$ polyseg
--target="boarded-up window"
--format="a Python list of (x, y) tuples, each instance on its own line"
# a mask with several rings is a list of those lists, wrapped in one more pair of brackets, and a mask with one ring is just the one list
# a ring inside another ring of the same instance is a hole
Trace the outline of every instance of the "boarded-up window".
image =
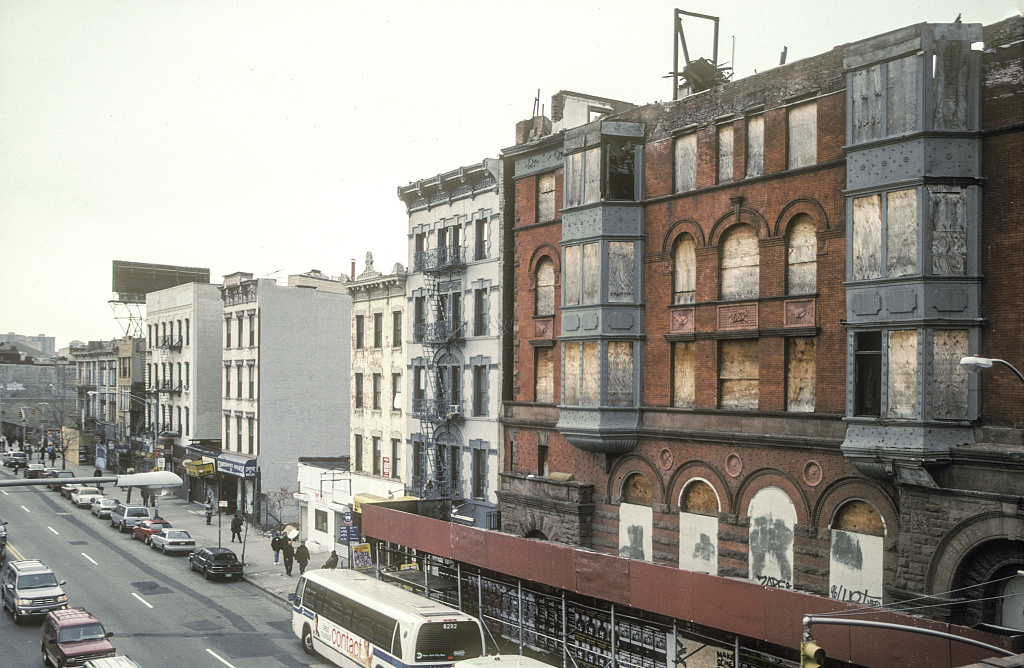
[(805, 214), (800, 214), (791, 226), (788, 237), (787, 250), (787, 283), (788, 293), (792, 295), (809, 294), (816, 292), (816, 230), (813, 220)]
[(610, 341), (608, 345), (608, 381), (607, 385), (608, 397), (608, 406), (630, 406), (634, 405), (633, 396), (633, 346), (632, 342)]
[(554, 399), (553, 393), (554, 389), (553, 380), (553, 347), (538, 347), (533, 350), (535, 350), (535, 367), (534, 371), (535, 381), (535, 401), (542, 403), (552, 403)]
[(579, 342), (564, 343), (563, 352), (564, 368), (562, 377), (563, 385), (563, 402), (567, 405), (580, 405), (580, 394), (581, 348)]
[(750, 178), (763, 175), (764, 144), (764, 115), (758, 114), (747, 119), (746, 156), (745, 177)]
[(600, 289), (601, 267), (598, 243), (588, 243), (583, 246), (582, 269), (582, 304), (597, 304), (600, 299)]
[(816, 359), (816, 352), (815, 339), (808, 337), (793, 337), (786, 339), (786, 410), (792, 412), (813, 412), (815, 407)]
[(675, 152), (674, 187), (675, 192), (682, 192), (696, 189), (696, 133), (691, 133), (680, 137), (675, 140)]
[(816, 120), (817, 110), (815, 101), (799, 104), (789, 108), (787, 117), (788, 121), (788, 168), (792, 169), (815, 164), (817, 139)]
[(576, 305), (580, 304), (582, 275), (581, 272), (581, 247), (577, 245), (573, 246), (567, 246), (565, 249), (565, 279), (563, 285), (563, 301), (565, 305)]
[(877, 511), (869, 504), (863, 501), (855, 500), (844, 504), (837, 512), (831, 527), (830, 567), (829, 571), (830, 597), (834, 599), (864, 605), (875, 606), (882, 605), (884, 525)]
[(892, 192), (887, 194), (886, 228), (887, 232), (887, 255), (886, 270), (889, 277), (912, 275), (916, 274), (918, 265), (917, 259), (918, 253), (917, 195), (915, 189)]
[(582, 387), (580, 395), (582, 405), (597, 406), (600, 401), (600, 346), (597, 341), (582, 343)]
[(654, 492), (650, 481), (641, 473), (632, 473), (623, 481), (619, 514), (619, 555), (626, 558), (641, 560), (651, 560), (653, 556), (653, 514)]
[(749, 225), (738, 225), (728, 232), (722, 241), (721, 260), (721, 299), (726, 300), (740, 300), (757, 298), (759, 294), (759, 252), (757, 235)]
[(966, 192), (960, 189), (948, 190), (930, 186), (929, 193), (931, 207), (932, 235), (931, 249), (932, 257), (932, 272), (936, 275), (965, 275), (967, 271), (966, 260), (967, 237)]
[(600, 201), (601, 164), (601, 149), (596, 147), (585, 151), (571, 154), (565, 157), (565, 206), (572, 207)]
[(881, 277), (881, 195), (872, 195), (865, 197), (853, 199), (853, 280), (867, 280)]
[(600, 400), (600, 346), (598, 342), (569, 342), (564, 345), (564, 355), (563, 396), (565, 405), (598, 405)]
[(852, 124), (852, 143), (857, 144), (882, 138), (883, 103), (882, 90), (882, 71), (883, 65), (879, 64), (854, 72), (850, 76), (850, 89)]
[(793, 588), (793, 539), (797, 516), (793, 503), (783, 491), (776, 487), (766, 487), (755, 493), (749, 504), (747, 513), (749, 517), (749, 579), (765, 586), (789, 589)]
[(608, 298), (610, 302), (627, 303), (633, 302), (635, 297), (635, 275), (634, 256), (635, 246), (634, 242), (609, 242), (608, 267)]
[(912, 55), (887, 63), (887, 135), (892, 136), (914, 132), (919, 129), (917, 108), (918, 94), (918, 68), (919, 56)]
[(968, 129), (968, 87), (970, 68), (969, 47), (961, 41), (950, 40), (941, 43), (940, 52), (933, 56), (933, 84), (935, 101), (934, 108), (934, 129), (939, 130), (961, 130)]
[(601, 199), (601, 152), (600, 148), (594, 148), (584, 152), (583, 204), (595, 203)]
[(968, 388), (967, 372), (959, 365), (959, 360), (968, 354), (968, 332), (964, 330), (936, 330), (934, 335), (932, 369), (933, 377), (933, 414), (936, 419), (963, 419), (967, 418)]
[(566, 207), (573, 207), (578, 206), (583, 203), (583, 152), (577, 152), (565, 156), (564, 185), (564, 202)]
[(643, 474), (637, 473), (633, 473), (627, 477), (622, 486), (622, 494), (621, 498), (622, 502), (638, 505), (652, 506), (654, 499), (654, 494), (652, 486), (650, 482)]
[(691, 304), (695, 302), (695, 280), (696, 272), (695, 243), (691, 235), (683, 234), (676, 240), (673, 250), (673, 304)]
[(888, 332), (888, 358), (887, 417), (910, 419), (921, 417), (917, 394), (918, 383), (917, 342), (917, 330), (899, 330)]
[(695, 404), (695, 344), (691, 342), (673, 342), (672, 347), (673, 354), (672, 367), (672, 406), (682, 408), (693, 408)]
[(758, 376), (759, 372), (758, 357), (759, 340), (724, 340), (719, 342), (719, 379), (720, 407), (724, 409), (755, 410), (758, 408)]
[(718, 126), (717, 130), (718, 148), (718, 183), (724, 183), (733, 181), (733, 126), (730, 124)]
[(718, 517), (719, 509), (719, 502), (713, 487), (703, 480), (694, 480), (686, 486), (681, 496), (680, 503), (680, 510), (691, 513)]
[(694, 480), (687, 484), (680, 497), (679, 536), (679, 568), (692, 571), (717, 574), (718, 538), (718, 521), (719, 503), (714, 489), (704, 480)]
[(536, 278), (536, 282), (535, 315), (541, 316), (552, 315), (554, 312), (554, 295), (555, 289), (554, 264), (550, 258), (543, 258), (537, 263)]
[(537, 221), (540, 222), (551, 220), (555, 217), (555, 173), (548, 173), (537, 176)]

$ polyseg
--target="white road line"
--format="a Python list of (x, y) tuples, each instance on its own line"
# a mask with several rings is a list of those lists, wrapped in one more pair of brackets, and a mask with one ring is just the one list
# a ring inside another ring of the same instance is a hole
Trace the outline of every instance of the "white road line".
[(56, 535), (60, 535), (58, 531), (51, 527), (47, 527), (52, 533)]
[(26, 512), (31, 513), (31, 511), (23, 505), (19, 506)]
[(81, 555), (90, 562), (94, 565), (98, 565), (98, 562), (97, 562), (90, 557), (90, 556), (83, 552)]
[(231, 668), (235, 668), (235, 666), (224, 659), (211, 650), (212, 649), (207, 648), (206, 651), (226, 666), (228, 666)]
[(132, 595), (145, 605), (151, 609), (155, 606), (153, 606), (146, 601), (140, 596), (136, 593), (133, 592)]

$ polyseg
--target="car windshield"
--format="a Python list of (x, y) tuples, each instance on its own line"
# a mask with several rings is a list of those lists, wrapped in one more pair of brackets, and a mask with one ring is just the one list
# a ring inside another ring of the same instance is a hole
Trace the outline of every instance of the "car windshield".
[(58, 636), (58, 642), (63, 643), (69, 643), (93, 640), (102, 640), (105, 636), (105, 632), (101, 624), (97, 623), (84, 625), (65, 627), (60, 629)]
[(191, 538), (188, 532), (184, 530), (173, 530), (164, 532), (165, 536), (169, 539), (178, 539), (178, 540)]
[(31, 589), (53, 587), (57, 586), (56, 578), (52, 572), (28, 574), (21, 576), (18, 580), (18, 589)]

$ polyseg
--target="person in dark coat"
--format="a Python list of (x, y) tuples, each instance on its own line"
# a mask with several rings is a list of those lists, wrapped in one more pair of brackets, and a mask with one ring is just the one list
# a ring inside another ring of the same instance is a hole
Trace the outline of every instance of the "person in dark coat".
[(300, 545), (295, 551), (295, 558), (299, 565), (300, 571), (300, 575), (304, 572), (309, 561), (310, 557), (309, 551), (305, 544), (305, 541), (300, 541)]
[(338, 555), (334, 549), (331, 553), (323, 568), (328, 569), (336, 569), (338, 565), (339, 561)]
[(274, 553), (274, 564), (276, 565), (280, 563), (280, 551), (282, 550), (285, 539), (281, 532), (276, 532), (271, 541), (271, 548)]
[(294, 556), (294, 549), (290, 540), (285, 538), (282, 550), (283, 554), (285, 569), (288, 576), (292, 575)]
[(206, 524), (210, 526), (213, 513), (213, 505), (211, 500), (207, 499), (205, 506), (205, 510)]
[(243, 522), (241, 516), (236, 514), (231, 521), (231, 542), (234, 542), (237, 535), (238, 542), (242, 542), (241, 530), (243, 525)]

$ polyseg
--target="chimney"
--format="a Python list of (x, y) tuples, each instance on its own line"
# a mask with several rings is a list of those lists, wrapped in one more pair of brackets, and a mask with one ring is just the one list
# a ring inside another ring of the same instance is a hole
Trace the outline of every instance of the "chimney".
[(353, 258), (351, 261), (351, 279), (355, 281), (356, 275), (356, 260)]

